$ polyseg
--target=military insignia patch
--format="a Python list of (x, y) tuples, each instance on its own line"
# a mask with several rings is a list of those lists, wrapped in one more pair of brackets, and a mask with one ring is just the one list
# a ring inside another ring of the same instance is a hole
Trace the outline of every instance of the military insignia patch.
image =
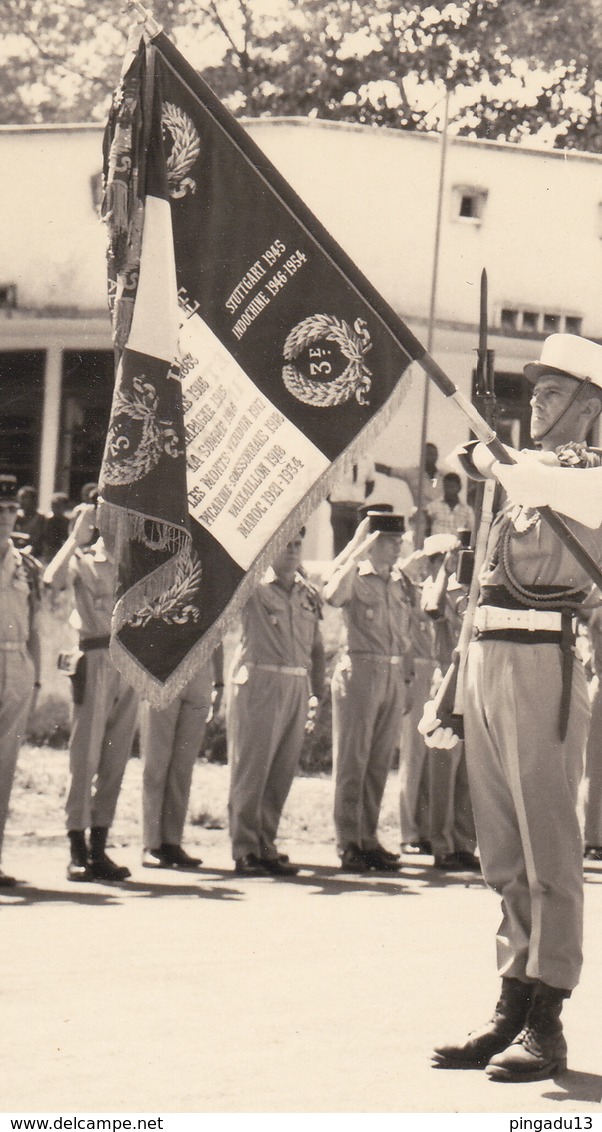
[(283, 352), (286, 364), (283, 369), (283, 381), (289, 392), (299, 401), (319, 407), (330, 407), (342, 404), (354, 396), (360, 405), (367, 405), (372, 373), (365, 364), (365, 355), (371, 348), (370, 336), (364, 321), (358, 318), (352, 328), (347, 322), (332, 315), (316, 314), (305, 319), (294, 327), (285, 341)]
[(114, 398), (112, 423), (108, 434), (105, 452), (104, 482), (113, 485), (131, 484), (140, 480), (154, 468), (164, 454), (176, 459), (181, 453), (177, 435), (171, 423), (158, 419), (159, 401), (154, 385), (144, 379), (143, 374), (133, 380), (133, 391), (118, 390)]

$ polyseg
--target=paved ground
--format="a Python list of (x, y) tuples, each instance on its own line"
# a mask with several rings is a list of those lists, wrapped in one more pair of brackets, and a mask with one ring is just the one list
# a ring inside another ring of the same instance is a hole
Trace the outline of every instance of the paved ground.
[(11, 845), (6, 862), (26, 883), (0, 898), (0, 1052), (3, 1068), (2, 1107), (5, 1112), (462, 1112), (556, 1113), (599, 1112), (602, 1096), (600, 1018), (602, 1011), (599, 946), (602, 935), (602, 866), (587, 869), (586, 964), (583, 983), (565, 1008), (570, 1070), (556, 1080), (518, 1086), (493, 1084), (481, 1073), (431, 1070), (428, 1057), (434, 1039), (462, 1033), (488, 1017), (499, 986), (494, 971), (493, 937), (498, 916), (496, 897), (470, 874), (444, 879), (414, 858), (397, 878), (344, 878), (331, 866), (331, 848), (303, 849), (307, 867), (294, 882), (234, 878), (225, 842), (206, 855), (211, 865), (197, 876), (141, 870), (135, 849), (119, 854), (132, 867), (133, 879), (123, 886), (69, 884), (64, 878), (64, 845)]

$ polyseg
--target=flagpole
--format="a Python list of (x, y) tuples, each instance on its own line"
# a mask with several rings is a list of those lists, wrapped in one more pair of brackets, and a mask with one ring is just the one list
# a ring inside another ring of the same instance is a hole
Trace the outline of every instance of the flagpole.
[[(441, 138), (438, 193), (434, 250), (427, 338), (427, 352), (432, 352), (434, 336), (441, 235), (442, 210), (447, 150), (449, 115), (449, 89), (446, 88), (443, 130)], [(419, 471), (416, 504), (417, 525), (416, 530), (416, 549), (421, 549), (424, 541), (424, 524), (422, 520), (422, 507), (424, 491), (424, 480), (426, 461), (426, 450), (430, 389), (430, 381), (427, 373), (424, 390), (419, 462)]]

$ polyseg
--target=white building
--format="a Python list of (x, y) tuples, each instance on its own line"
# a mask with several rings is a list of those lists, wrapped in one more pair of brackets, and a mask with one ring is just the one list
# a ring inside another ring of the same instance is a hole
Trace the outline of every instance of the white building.
[[(105, 293), (105, 230), (98, 217), (102, 130), (94, 125), (0, 128), (0, 213), (2, 220), (0, 271), (0, 471), (15, 471), (21, 482), (36, 482), (44, 509), (53, 490), (66, 490), (75, 499), (83, 482), (96, 479), (106, 430), (113, 379), (113, 360)], [(494, 351), (501, 434), (519, 444), (527, 440), (528, 395), (519, 378), (524, 364), (538, 355), (542, 338), (559, 329), (602, 339), (602, 156), (560, 152), (451, 137), (447, 146), (434, 333), (431, 353), (460, 389), (470, 398), (475, 368), (481, 268), (487, 267), (489, 282), (490, 346)], [(303, 119), (261, 119), (245, 123), (251, 135), (421, 341), (427, 344), (441, 152), (441, 138), (431, 135)], [(374, 453), (383, 461), (406, 465), (418, 464), (425, 379), (418, 367), (413, 367), (414, 378), (401, 410), (379, 440)], [(434, 387), (430, 393), (427, 438), (437, 444), (442, 456), (469, 435), (464, 417)], [(379, 480), (376, 493), (390, 495), (392, 480)], [(328, 553), (321, 535), (312, 551)], [(408, 506), (400, 485), (397, 504)]]

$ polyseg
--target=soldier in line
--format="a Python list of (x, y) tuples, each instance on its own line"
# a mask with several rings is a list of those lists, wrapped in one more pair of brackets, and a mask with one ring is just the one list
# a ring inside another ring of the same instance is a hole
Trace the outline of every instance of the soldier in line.
[(459, 1043), (440, 1046), (435, 1050), (435, 1065), (450, 1068), (483, 1067), (493, 1080), (532, 1081), (555, 1075), (567, 1067), (567, 1050), (560, 1017), (564, 1001), (579, 981), (582, 959), (583, 907), (583, 844), (577, 805), (591, 712), (583, 666), (574, 654), (573, 612), (591, 589), (591, 577), (534, 509), (546, 504), (566, 517), (569, 526), (597, 563), (602, 559), (602, 521), (599, 456), (584, 444), (602, 409), (602, 346), (573, 335), (558, 334), (545, 340), (540, 362), (525, 366), (525, 376), (534, 386), (531, 398), (531, 437), (541, 452), (515, 453), (516, 465), (498, 464), (484, 445), (477, 445), (465, 458), (466, 470), (497, 477), (511, 500), (492, 525), (480, 585), (480, 596), (475, 618), (476, 635), (468, 649), (464, 695), (466, 751), (484, 880), (502, 897), (503, 915), (497, 938), (501, 994), (491, 1021)]
[(231, 770), (229, 801), (229, 828), (237, 876), (294, 876), (299, 870), (276, 847), (278, 826), (302, 750), (311, 691), (318, 700), (322, 698), (324, 682), (324, 651), (320, 628), (321, 611), (318, 593), (301, 572), (301, 562), (304, 528), (277, 557), (241, 612), (242, 637), (230, 678), (227, 724)]
[[(129, 868), (114, 863), (106, 853), (108, 832), (113, 820), (123, 776), (131, 751), (138, 718), (138, 697), (112, 663), (109, 656), (110, 629), (116, 582), (115, 562), (96, 528), (96, 506), (88, 503), (79, 513), (72, 532), (45, 570), (44, 583), (56, 590), (72, 583), (76, 608), (73, 622), (79, 630), (80, 655), (73, 676), (73, 721), (69, 744), (70, 778), (66, 807), (66, 820), (70, 849), (67, 877), (72, 881), (100, 880), (121, 881), (130, 877)], [(88, 828), (90, 832), (89, 846), (85, 838)]]
[[(11, 538), (19, 508), (16, 476), (0, 474), (0, 857), (11, 792), (19, 749), (24, 738), (25, 728), (40, 685), (40, 641), (38, 624), (40, 565), (27, 551), (17, 549)], [(0, 867), (0, 888), (12, 887), (17, 883), (15, 878), (3, 872)]]
[(333, 761), (335, 769), (334, 821), (341, 867), (345, 872), (398, 871), (398, 855), (386, 850), (377, 839), (378, 823), (385, 785), (399, 739), (402, 718), (409, 705), (408, 688), (412, 678), (411, 622), (414, 615), (412, 587), (397, 565), (404, 525), (402, 516), (377, 510), (368, 512), (347, 547), (339, 554), (323, 593), (328, 602), (343, 609), (347, 631), (347, 647), (337, 663), (332, 681), (333, 725)]
[[(428, 757), (429, 779), (429, 832), (435, 868), (445, 872), (480, 871), (480, 863), (475, 853), (476, 833), (471, 801), (464, 744), (453, 735), (453, 741), (444, 748), (430, 747)], [(433, 535), (425, 540), (424, 551), (432, 564), (431, 576), (424, 582), (420, 606), (432, 620), (439, 673), (444, 676), (450, 666), (460, 633), (467, 600), (466, 588), (458, 582), (456, 575), (458, 539), (448, 534)]]
[[(423, 588), (435, 568), (427, 549), (416, 550), (401, 562), (404, 574), (412, 582), (416, 596), (416, 616), (413, 623), (412, 640), (413, 661), (412, 666), (411, 705), (403, 720), (400, 739), (399, 774), (399, 793), (401, 848), (403, 855), (430, 855), (432, 851), (430, 832), (430, 785), (429, 752), (418, 726), (426, 703), (429, 699), (437, 664), (434, 629), (431, 618), (420, 608), (420, 596)], [(438, 542), (431, 543), (437, 548)]]
[(223, 645), (215, 650), (213, 660), (196, 672), (170, 704), (164, 708), (155, 708), (146, 701), (142, 701), (140, 715), (140, 746), (143, 763), (143, 866), (156, 868), (197, 869), (202, 863), (201, 859), (189, 855), (181, 845), (190, 795), (194, 765), (202, 748), (206, 723), (211, 709), (216, 715), (220, 708), (223, 692)]

